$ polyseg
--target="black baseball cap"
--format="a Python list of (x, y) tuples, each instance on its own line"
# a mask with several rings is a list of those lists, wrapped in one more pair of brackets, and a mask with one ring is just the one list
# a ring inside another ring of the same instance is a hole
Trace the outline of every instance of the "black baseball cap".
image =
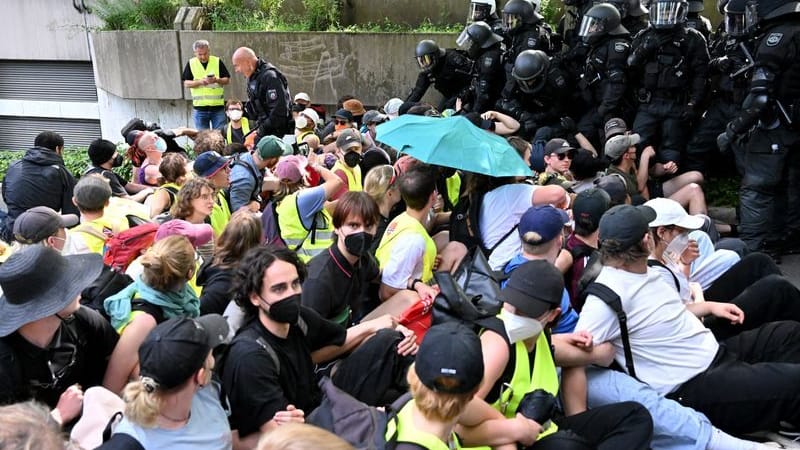
[(599, 223), (599, 237), (601, 247), (604, 241), (612, 240), (617, 242), (620, 250), (625, 250), (642, 240), (643, 236), (649, 231), (649, 223), (656, 219), (657, 215), (655, 211), (648, 206), (617, 205), (608, 210), (602, 217)]
[(626, 122), (620, 118), (612, 118), (607, 121), (604, 126), (604, 130), (605, 138), (609, 139), (614, 136), (621, 134), (623, 134), (628, 131)]
[(548, 156), (553, 153), (558, 154), (564, 153), (571, 150), (576, 150), (564, 139), (559, 138), (555, 138), (548, 141), (545, 145), (545, 150), (544, 155)]
[(625, 204), (627, 200), (628, 194), (626, 183), (620, 174), (607, 174), (597, 179), (594, 183), (596, 187), (606, 192), (610, 197), (612, 205), (616, 205)]
[[(431, 327), (427, 332), (417, 353), (415, 361), (415, 371), (422, 384), (436, 392), (459, 394), (472, 392), (480, 385), (484, 374), (484, 368), (481, 343), (478, 337), (473, 331), (458, 323), (450, 322)], [(454, 382), (442, 383), (442, 378), (453, 380)]]
[(576, 224), (579, 224), (588, 231), (592, 232), (598, 228), (600, 220), (605, 212), (610, 208), (611, 202), (611, 198), (607, 192), (598, 188), (590, 188), (577, 194), (573, 203), (572, 212), (573, 210), (573, 218)]
[(55, 235), (60, 228), (70, 228), (76, 226), (79, 222), (78, 215), (70, 214), (61, 215), (51, 208), (44, 206), (37, 206), (24, 212), (14, 221), (13, 232), (15, 239), (19, 242), (25, 244), (33, 244)]
[(140, 377), (153, 379), (160, 389), (167, 390), (180, 386), (202, 367), (210, 351), (228, 339), (229, 327), (226, 320), (218, 314), (209, 314), (195, 319), (187, 318), (173, 318), (159, 324), (149, 334), (139, 348)]
[(521, 265), (512, 271), (509, 281), (501, 292), (501, 297), (503, 301), (515, 307), (520, 312), (530, 318), (537, 318), (560, 305), (564, 289), (564, 280), (563, 276), (554, 265), (544, 260), (531, 260)]

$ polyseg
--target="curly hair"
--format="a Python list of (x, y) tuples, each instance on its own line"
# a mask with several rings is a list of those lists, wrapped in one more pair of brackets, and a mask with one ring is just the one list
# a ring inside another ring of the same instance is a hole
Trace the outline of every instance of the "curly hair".
[(45, 405), (31, 401), (0, 407), (0, 448), (5, 449), (34, 450), (57, 450), (64, 449), (64, 438), (58, 425), (50, 416), (49, 411)]
[(257, 247), (249, 250), (240, 261), (233, 278), (231, 290), (234, 302), (245, 311), (246, 321), (258, 315), (258, 308), (250, 302), (250, 294), (255, 293), (260, 293), (263, 286), (263, 279), (265, 271), (277, 261), (283, 261), (295, 266), (301, 283), (306, 279), (307, 273), (306, 266), (299, 258), (295, 252), (286, 248), (266, 247)]
[(178, 193), (177, 198), (170, 211), (171, 215), (177, 219), (185, 219), (193, 214), (194, 209), (191, 203), (194, 200), (201, 197), (204, 189), (208, 189), (213, 195), (216, 189), (212, 182), (205, 178), (199, 177), (195, 177), (188, 181), (183, 185)]
[(224, 151), (226, 143), (225, 139), (220, 131), (216, 130), (203, 130), (198, 132), (198, 133), (194, 139), (194, 151), (197, 156), (205, 152), (212, 151), (222, 154)]

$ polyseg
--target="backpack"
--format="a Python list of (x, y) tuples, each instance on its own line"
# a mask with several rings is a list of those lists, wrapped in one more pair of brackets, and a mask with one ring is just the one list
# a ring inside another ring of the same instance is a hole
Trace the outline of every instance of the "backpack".
[(282, 238), (279, 224), (278, 215), (275, 206), (276, 206), (274, 201), (270, 200), (265, 205), (261, 215), (262, 229), (264, 240), (264, 245), (271, 245), (280, 248), (285, 248), (286, 244)]
[(109, 266), (114, 270), (120, 272), (124, 272), (132, 261), (135, 259), (154, 243), (156, 233), (159, 227), (159, 223), (148, 223), (139, 225), (111, 236), (106, 242), (104, 253), (104, 263)]
[(81, 292), (81, 304), (95, 310), (108, 320), (109, 318), (104, 308), (103, 303), (106, 298), (116, 294), (133, 282), (132, 278), (126, 274), (113, 270), (109, 265), (104, 265), (100, 275), (88, 286)]
[(480, 210), (486, 192), (476, 192), (460, 198), (458, 202), (454, 207), (450, 217), (449, 230), (450, 240), (463, 243), (471, 254), (477, 247), (488, 258), (495, 249), (510, 236), (513, 231), (517, 229), (518, 225), (516, 225), (506, 232), (491, 248), (487, 248), (482, 241), (479, 223)]

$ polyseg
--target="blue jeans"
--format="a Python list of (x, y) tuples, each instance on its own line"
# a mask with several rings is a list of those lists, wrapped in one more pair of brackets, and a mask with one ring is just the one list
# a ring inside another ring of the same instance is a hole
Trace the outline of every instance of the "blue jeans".
[[(210, 129), (217, 129), (223, 126), (226, 122), (226, 116), (224, 107), (220, 106), (219, 109), (211, 110), (200, 110), (193, 108), (192, 117), (193, 117), (195, 129), (199, 130)], [(209, 122), (211, 125), (209, 128)]]

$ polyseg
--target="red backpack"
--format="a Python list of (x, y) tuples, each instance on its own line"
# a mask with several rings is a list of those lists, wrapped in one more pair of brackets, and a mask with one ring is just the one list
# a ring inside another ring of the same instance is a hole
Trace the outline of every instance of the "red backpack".
[(132, 261), (142, 254), (146, 249), (153, 245), (159, 224), (155, 223), (145, 223), (128, 229), (112, 236), (106, 241), (104, 255), (104, 263), (109, 266), (114, 270), (120, 272), (124, 272)]

